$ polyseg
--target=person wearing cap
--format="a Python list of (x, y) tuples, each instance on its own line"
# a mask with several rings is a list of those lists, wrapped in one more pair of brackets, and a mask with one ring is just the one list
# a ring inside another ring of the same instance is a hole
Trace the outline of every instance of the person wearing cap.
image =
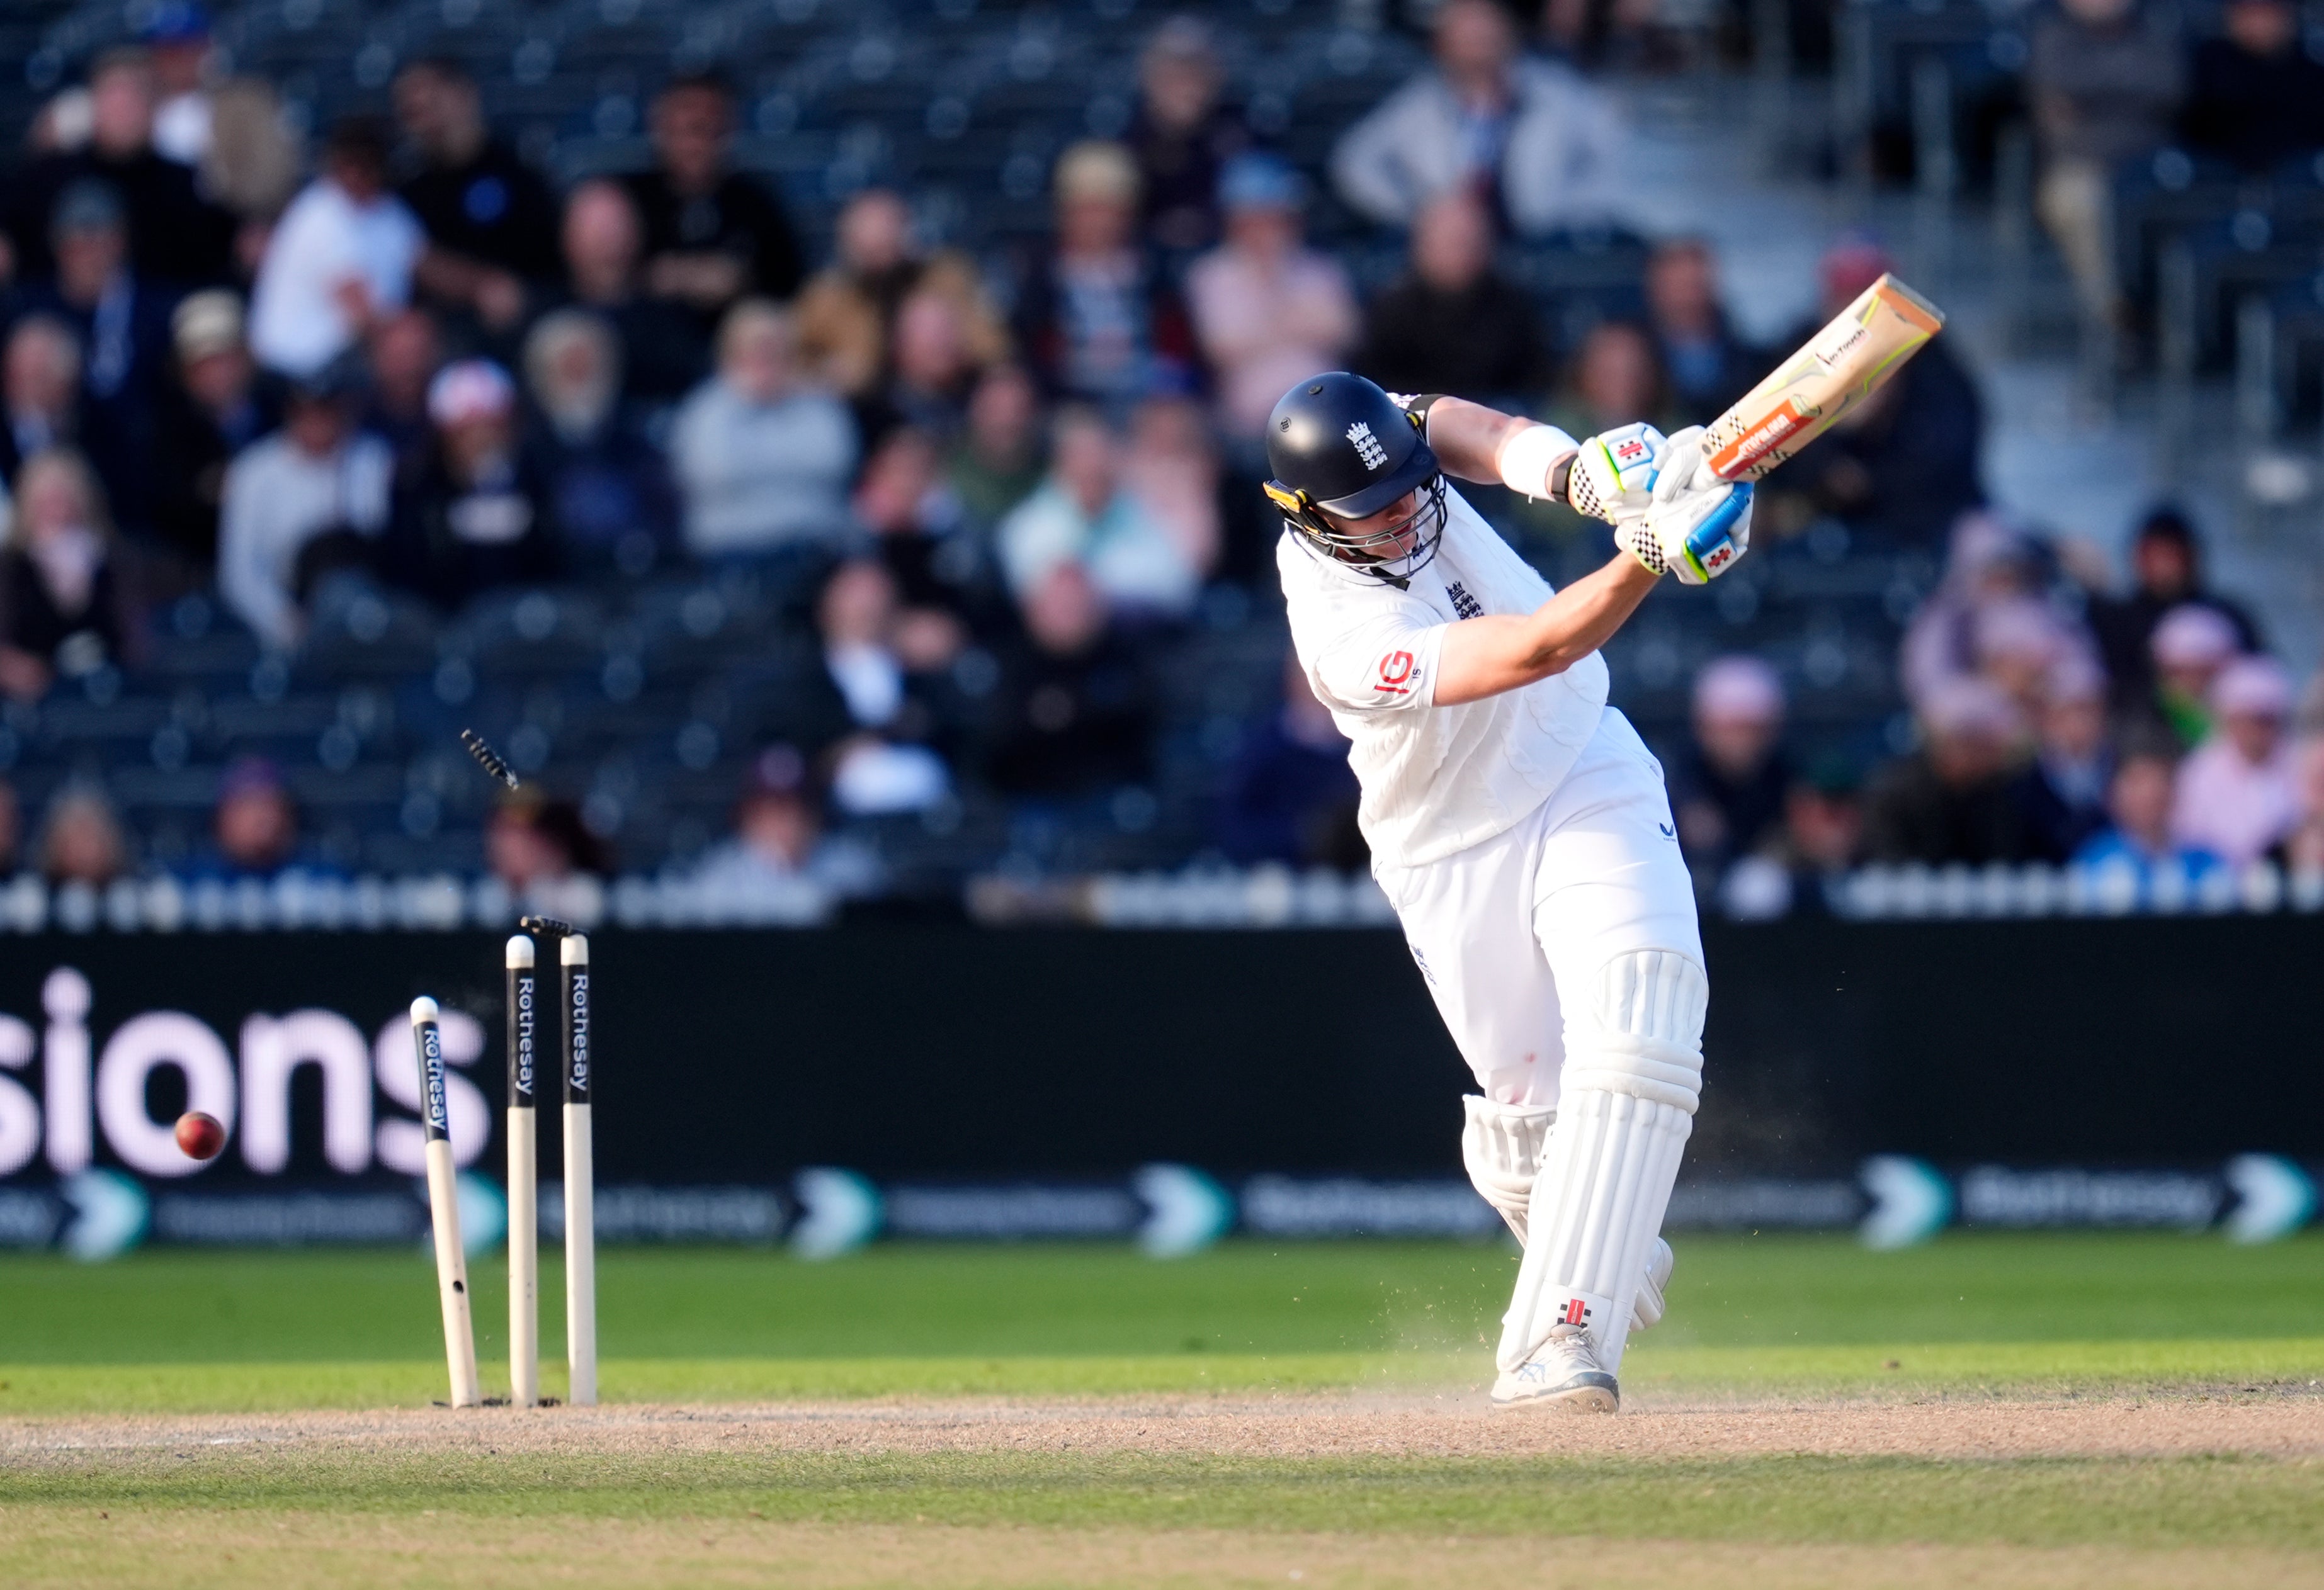
[(544, 581), (560, 572), (563, 547), (550, 502), (533, 465), (519, 446), (517, 390), (507, 372), (490, 360), (456, 360), (438, 372), (429, 388), (428, 410), (436, 440), (415, 477), (399, 481), (389, 529), (381, 545), (381, 568), (389, 579), (453, 611), (489, 588)]
[(211, 844), (197, 852), (179, 872), (183, 882), (212, 880), (229, 883), (245, 879), (269, 880), (289, 869), (316, 875), (337, 875), (341, 869), (302, 845), (298, 807), (281, 769), (266, 758), (248, 755), (231, 763), (222, 775), (212, 814)]
[(278, 418), (272, 395), (260, 386), (244, 339), (244, 317), (240, 299), (228, 290), (212, 289), (191, 295), (179, 304), (171, 318), (173, 361), (171, 378), (162, 383), (157, 427), (154, 529), (161, 541), (189, 567), (208, 571), (216, 562), (226, 473), (232, 459), (272, 429)]
[(1220, 175), (1219, 207), (1224, 217), (1224, 241), (1189, 268), (1185, 290), (1202, 350), (1215, 375), (1221, 420), (1230, 438), (1250, 445), (1260, 439), (1268, 416), (1283, 391), (1309, 372), (1339, 367), (1360, 334), (1359, 311), (1346, 271), (1336, 260), (1305, 245), (1305, 179), (1280, 156), (1253, 152), (1234, 157)]
[(2306, 46), (2301, 12), (2291, 0), (2228, 0), (2220, 12), (2221, 33), (2198, 43), (2192, 57), (2187, 98), (2181, 118), (2181, 133), (2193, 150), (2232, 162), (2251, 175), (2271, 172), (2279, 163), (2324, 149), (2324, 68)]
[(45, 282), (57, 272), (50, 234), (59, 198), (74, 184), (92, 179), (111, 185), (125, 214), (130, 259), (138, 277), (182, 288), (221, 282), (229, 271), (234, 232), (233, 218), (202, 197), (193, 172), (153, 148), (156, 86), (152, 60), (144, 50), (108, 50), (89, 69), (90, 136), (85, 146), (44, 155), (21, 171), (0, 203), (16, 280), (23, 283)]
[(2156, 628), (2169, 611), (2186, 604), (2213, 609), (2235, 630), (2235, 649), (2252, 654), (2264, 649), (2264, 637), (2247, 607), (2211, 588), (2206, 579), (2201, 539), (2192, 521), (2177, 507), (2165, 503), (2149, 510), (2134, 531), (2128, 553), (2131, 588), (2126, 595), (2094, 592), (2088, 602), (2088, 618), (2114, 689), (2118, 712), (2148, 711), (2157, 682), (2151, 644)]
[(1184, 305), (1139, 237), (1140, 180), (1134, 159), (1120, 143), (1091, 140), (1072, 144), (1059, 156), (1053, 175), (1056, 224), (1053, 245), (1028, 259), (1020, 272), (1015, 328), (1018, 345), (1051, 395), (1120, 409), (1154, 391), (1193, 391), (1200, 376), (1198, 346)]
[(1782, 748), (1785, 712), (1785, 695), (1776, 670), (1756, 657), (1730, 653), (1706, 665), (1694, 680), (1692, 707), (1692, 737), (1670, 772), (1673, 807), (1681, 845), (1700, 876), (1716, 879), (1734, 859), (1759, 850), (1778, 831), (1793, 768)]
[(731, 166), (735, 115), (732, 87), (715, 73), (695, 72), (675, 75), (654, 98), (649, 118), (655, 168), (623, 179), (643, 224), (646, 291), (683, 304), (696, 315), (706, 333), (738, 299), (759, 295), (783, 302), (798, 292), (805, 274), (803, 257), (791, 225), (778, 198), (763, 184)]
[(1479, 400), (1521, 411), (1550, 384), (1544, 331), (1532, 297), (1503, 274), (1495, 262), (1493, 221), (1487, 205), (1467, 189), (1452, 189), (1422, 206), (1413, 224), (1408, 266), (1404, 274), (1371, 299), (1366, 309), (1363, 345), (1353, 367), (1391, 391), (1474, 393)]
[(149, 464), (154, 444), (159, 392), (169, 361), (173, 295), (142, 279), (132, 269), (127, 214), (116, 188), (94, 178), (76, 180), (60, 193), (50, 230), (56, 276), (22, 294), (25, 307), (69, 325), (82, 349), (81, 445), (111, 492), (115, 520), (126, 534), (141, 534), (150, 528), (154, 486)]
[(2292, 703), (2291, 681), (2280, 664), (2268, 657), (2237, 657), (2219, 672), (2209, 694), (2216, 724), (2213, 734), (2189, 756), (2179, 770), (2173, 794), (2171, 827), (2173, 838), (2181, 844), (2208, 850), (2230, 866), (2241, 867), (2265, 855), (2299, 824), (2300, 804), (2287, 731)]
[(1199, 18), (1183, 14), (1168, 19), (1148, 37), (1139, 62), (1139, 97), (1123, 136), (1140, 172), (1143, 233), (1150, 244), (1177, 260), (1213, 244), (1219, 236), (1219, 178), (1222, 166), (1252, 145), (1247, 121), (1224, 99), (1225, 76), (1213, 30)]
[(2106, 824), (2076, 848), (2070, 864), (2097, 879), (2101, 900), (2110, 896), (2107, 880), (2112, 874), (2126, 878), (2130, 886), (2118, 891), (2125, 906), (2145, 906), (2154, 904), (2157, 876), (2173, 872), (2187, 885), (2198, 884), (2220, 866), (2219, 858), (2205, 848), (2182, 842), (2172, 833), (2172, 814), (2180, 761), (2176, 744), (2167, 734), (2139, 729), (2130, 733), (2107, 786)]
[(2114, 763), (2107, 722), (2106, 679), (2096, 665), (2084, 655), (2069, 651), (2052, 661), (2032, 697), (2029, 716), (2035, 728), (2035, 755), (2015, 781), (2016, 793), (2044, 860), (2064, 861), (2107, 823), (2107, 792)]
[(249, 344), (260, 364), (286, 377), (305, 377), (322, 369), (361, 340), (373, 326), (409, 301), (415, 268), (427, 244), (420, 223), (388, 188), (388, 146), (386, 130), (375, 118), (350, 116), (337, 124), (327, 139), (319, 173), (291, 203), (273, 232), (257, 273), (250, 312)]
[(512, 147), (492, 135), (484, 115), (478, 86), (466, 67), (449, 57), (435, 56), (410, 61), (396, 76), (392, 89), (396, 117), (409, 146), (410, 168), (397, 187), (397, 195), (418, 220), (431, 244), (415, 265), (419, 289), (447, 309), (470, 314), (490, 333), (507, 333), (523, 317), (529, 302), (558, 275), (557, 205), (543, 179)]
[(161, 0), (150, 11), (141, 34), (152, 63), (157, 102), (153, 116), (152, 144), (158, 153), (181, 165), (198, 170), (212, 149), (213, 108), (209, 96), (214, 56), (208, 15), (198, 0)]
[(2220, 674), (2240, 653), (2235, 627), (2220, 611), (2205, 604), (2185, 603), (2168, 611), (2153, 628), (2150, 642), (2154, 685), (2148, 698), (2138, 704), (2137, 716), (2158, 721), (2176, 737), (2182, 749), (2191, 749), (2208, 738), (2213, 727), (2213, 688)]
[[(1770, 505), (1797, 523), (1824, 514), (1890, 549), (1937, 549), (1958, 519), (1985, 501), (1979, 467), (1984, 417), (1978, 388), (1941, 337), (1928, 344), (1899, 373), (1799, 454), (1766, 483)], [(1869, 237), (1854, 234), (1828, 250), (1821, 265), (1821, 300), (1813, 317), (1777, 343), (1787, 349), (1804, 342), (1893, 266), (1886, 250)]]
[(1435, 10), (1432, 38), (1434, 62), (1342, 134), (1330, 160), (1333, 183), (1351, 208), (1383, 226), (1407, 227), (1423, 206), (1448, 190), (1473, 192), (1511, 231), (1538, 236), (1566, 228), (1602, 226), (1619, 219), (1621, 127), (1610, 102), (1568, 66), (1523, 54), (1514, 20), (1496, 0), (1451, 0)]
[(1916, 704), (1923, 746), (1877, 771), (1867, 795), (1866, 859), (1877, 862), (1981, 865), (2037, 859), (2040, 845), (2010, 787), (2011, 775), (2020, 755), (2024, 729), (2016, 709), (2004, 692), (1982, 678), (1963, 676), (1941, 682)]
[(288, 384), (281, 427), (235, 455), (225, 472), (218, 523), (217, 582), (223, 602), (266, 646), (278, 650), (292, 650), (305, 636), (305, 599), (323, 563), (361, 562), (387, 524), (394, 463), (386, 443), (355, 428), (361, 395), (360, 372), (352, 359), (343, 359)]

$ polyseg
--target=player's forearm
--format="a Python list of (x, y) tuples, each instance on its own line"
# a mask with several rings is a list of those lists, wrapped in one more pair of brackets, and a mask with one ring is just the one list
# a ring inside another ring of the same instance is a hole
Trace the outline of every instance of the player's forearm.
[(1434, 703), (1442, 707), (1478, 701), (1560, 674), (1603, 645), (1627, 620), (1652, 590), (1658, 576), (1625, 554), (1561, 591), (1530, 615), (1493, 615), (1459, 621), (1446, 629), (1439, 655)]
[[(1428, 409), (1427, 441), (1446, 473), (1455, 478), (1478, 483), (1502, 483), (1501, 453), (1508, 443), (1537, 422), (1465, 400), (1447, 396), (1438, 399)], [(1531, 495), (1546, 495), (1546, 483)]]

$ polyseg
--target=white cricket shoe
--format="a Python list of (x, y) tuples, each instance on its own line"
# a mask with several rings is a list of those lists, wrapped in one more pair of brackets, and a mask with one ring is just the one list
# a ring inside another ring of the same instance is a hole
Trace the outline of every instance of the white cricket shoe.
[(1498, 1374), (1491, 1394), (1493, 1405), (1503, 1408), (1549, 1406), (1574, 1411), (1613, 1412), (1619, 1407), (1617, 1377), (1602, 1369), (1587, 1332), (1580, 1327), (1560, 1324), (1535, 1356), (1513, 1372)]
[(1633, 1334), (1653, 1327), (1664, 1317), (1666, 1308), (1665, 1289), (1674, 1271), (1674, 1254), (1666, 1241), (1657, 1237), (1649, 1256), (1644, 1281), (1635, 1300), (1631, 1330)]

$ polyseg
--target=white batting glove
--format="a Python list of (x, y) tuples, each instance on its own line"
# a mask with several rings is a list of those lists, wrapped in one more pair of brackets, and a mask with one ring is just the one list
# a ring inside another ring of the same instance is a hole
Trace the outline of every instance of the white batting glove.
[(1651, 504), (1651, 494), (1665, 455), (1666, 438), (1651, 424), (1636, 423), (1596, 435), (1581, 443), (1567, 476), (1566, 497), (1572, 507), (1582, 513), (1618, 525), (1643, 516)]
[(1617, 523), (1616, 542), (1654, 573), (1675, 573), (1683, 584), (1702, 584), (1727, 570), (1748, 551), (1754, 492), (1751, 484), (1723, 482), (1709, 466), (1702, 427), (1691, 427), (1668, 438), (1644, 515)]

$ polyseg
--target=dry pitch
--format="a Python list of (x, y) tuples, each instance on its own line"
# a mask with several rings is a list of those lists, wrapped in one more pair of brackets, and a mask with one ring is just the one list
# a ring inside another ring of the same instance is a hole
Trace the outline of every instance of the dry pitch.
[(1637, 1402), (1619, 1418), (1494, 1412), (1473, 1395), (1143, 1397), (1084, 1402), (936, 1400), (573, 1410), (23, 1418), (0, 1422), (0, 1486), (9, 1533), (0, 1561), (14, 1585), (2163, 1585), (2230, 1574), (2242, 1586), (2324, 1585), (2324, 1393), (2302, 1385), (2089, 1398)]

